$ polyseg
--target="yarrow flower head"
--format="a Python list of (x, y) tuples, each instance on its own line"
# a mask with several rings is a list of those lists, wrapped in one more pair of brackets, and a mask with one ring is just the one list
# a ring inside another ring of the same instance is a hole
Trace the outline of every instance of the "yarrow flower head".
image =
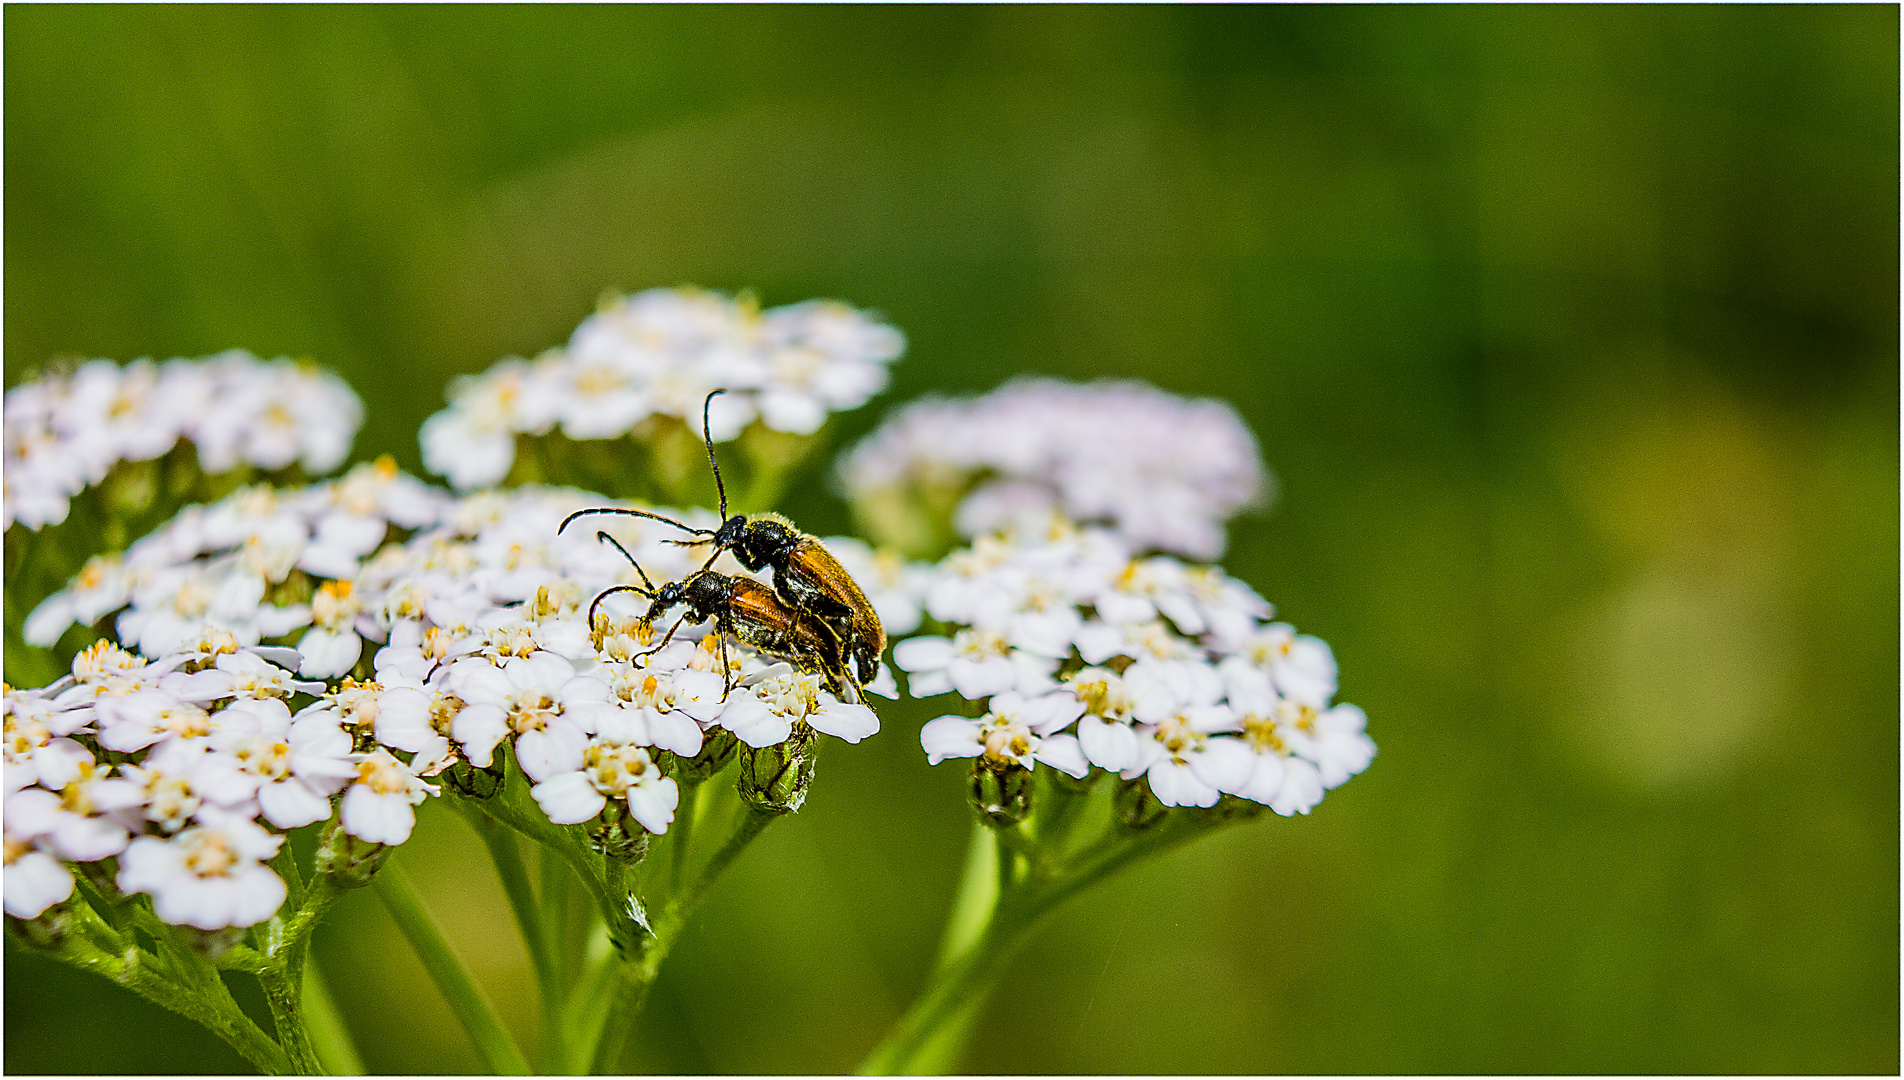
[(945, 559), (927, 593), (926, 611), (953, 632), (901, 641), (893, 654), (915, 697), (953, 692), (986, 705), (979, 719), (949, 714), (926, 724), (920, 738), (931, 762), (973, 757), (981, 770), (1033, 769), (1039, 762), (1081, 779), (1093, 768), (1143, 783), (1163, 806), (1214, 806), (1225, 794), (1263, 804), (1280, 814), (1308, 813), (1324, 793), (1367, 767), (1374, 754), (1361, 709), (1331, 702), (1336, 690), (1336, 668), (1326, 643), (1271, 620), (1272, 608), (1253, 591), (1216, 568), (1184, 564), (1172, 556), (1133, 557), (1131, 541), (1103, 528), (1075, 528), (1062, 522), (1004, 536), (989, 536)]
[[(211, 505), (190, 507), (121, 554), (96, 556), (66, 587), (40, 603), (25, 620), (25, 638), (34, 645), (53, 645), (72, 624), (89, 625), (117, 610), (116, 636), (148, 655), (167, 655), (190, 647), (210, 631), (232, 636), (234, 648), (297, 635), (304, 676), (330, 678), (350, 670), (361, 654), (360, 633), (381, 634), (367, 617), (355, 580), (365, 569), (365, 559), (390, 537), (437, 522), (454, 502), (447, 494), (401, 473), (388, 457), (355, 468), (340, 479), (288, 490), (248, 486)], [(233, 676), (245, 661), (232, 661)], [(280, 677), (254, 667), (253, 674)]]
[(350, 737), (323, 717), (293, 719), (284, 699), (290, 691), (320, 689), (277, 667), (280, 677), (263, 677), (258, 668), (276, 668), (271, 659), (296, 661), (291, 649), (247, 649), (214, 631), (186, 649), (152, 660), (104, 641), (75, 657), (71, 674), (41, 690), (6, 690), (6, 771), (7, 911), (19, 918), (34, 918), (71, 894), (71, 872), (63, 866), (119, 857), (117, 884), (123, 892), (149, 892), (161, 920), (206, 930), (249, 925), (270, 917), (286, 897), (286, 885), (265, 863), (278, 851), (284, 830), (331, 818), (333, 796), (360, 770)]
[(199, 360), (137, 361), (121, 366), (105, 359), (86, 362), (70, 375), (45, 377), (8, 390), (5, 395), (4, 510), (7, 526), (18, 522), (33, 530), (65, 520), (72, 496), (103, 480), (116, 464), (161, 458), (183, 439), (193, 444), (202, 470), (220, 474), (244, 464), (275, 472), (298, 464), (308, 475), (322, 475), (342, 464), (364, 416), (361, 400), (339, 378), (314, 366), (285, 359), (262, 361), (240, 349)]
[(1081, 384), (1023, 377), (975, 399), (926, 398), (901, 408), (840, 460), (839, 478), (863, 523), (885, 542), (918, 547), (932, 530), (915, 519), (948, 514), (957, 532), (969, 538), (1013, 527), (1039, 527), (1055, 512), (1069, 521), (1106, 523), (1139, 550), (1165, 551), (1202, 559), (1218, 558), (1225, 548), (1224, 524), (1231, 516), (1266, 500), (1270, 485), (1254, 438), (1232, 407), (1218, 400), (1181, 398), (1136, 381)]
[(728, 390), (710, 407), (709, 428), (715, 442), (731, 441), (756, 419), (771, 431), (807, 436), (818, 430), (831, 412), (856, 408), (887, 385), (887, 366), (903, 352), (904, 339), (894, 328), (840, 302), (812, 301), (762, 311), (749, 299), (690, 289), (656, 289), (625, 297), (611, 297), (577, 327), (566, 347), (550, 350), (531, 362), (511, 358), (452, 386), (450, 406), (426, 420), (420, 435), (426, 465), (461, 489), (502, 482), (515, 462), (517, 435), (543, 435), (557, 429), (573, 440), (605, 440), (637, 432), (650, 418), (673, 418), (700, 435), (704, 399), (712, 389)]

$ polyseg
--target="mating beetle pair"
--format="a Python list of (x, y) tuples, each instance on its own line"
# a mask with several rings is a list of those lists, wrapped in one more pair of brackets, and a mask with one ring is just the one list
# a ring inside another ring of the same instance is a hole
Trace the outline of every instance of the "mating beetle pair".
[[(667, 541), (684, 547), (711, 542), (714, 548), (707, 562), (684, 578), (656, 588), (630, 554), (603, 531), (596, 537), (612, 544), (635, 566), (645, 586), (617, 585), (599, 594), (589, 608), (589, 626), (603, 597), (627, 590), (652, 599), (643, 622), (650, 625), (678, 603), (687, 609), (662, 640), (665, 646), (685, 619), (714, 620), (716, 633), (731, 634), (763, 653), (825, 678), (829, 689), (847, 703), (859, 703), (861, 685), (874, 679), (887, 639), (877, 614), (856, 582), (817, 538), (802, 532), (780, 514), (728, 515), (726, 495), (708, 424), (711, 401), (725, 390), (714, 390), (704, 401), (703, 432), (717, 487), (722, 523), (716, 530), (697, 529), (677, 520), (642, 510), (609, 507), (580, 510), (563, 519), (558, 534), (578, 517), (599, 514), (636, 516), (661, 521), (693, 535), (692, 539)], [(710, 568), (722, 551), (731, 551), (747, 570), (773, 569), (772, 588), (752, 579), (722, 574)]]

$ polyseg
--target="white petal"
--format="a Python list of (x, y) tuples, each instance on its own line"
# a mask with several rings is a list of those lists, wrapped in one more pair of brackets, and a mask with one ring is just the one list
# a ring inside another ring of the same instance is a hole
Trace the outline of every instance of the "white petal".
[(908, 672), (918, 672), (944, 668), (956, 654), (949, 638), (928, 635), (908, 639), (900, 642), (894, 647), (893, 658), (895, 665)]
[(1238, 793), (1249, 781), (1256, 768), (1256, 755), (1239, 739), (1218, 737), (1205, 740), (1200, 750), (1187, 758), (1191, 769), (1198, 779), (1221, 792)]
[(374, 842), (393, 845), (406, 842), (413, 828), (415, 819), (413, 807), (408, 797), (402, 793), (378, 794), (364, 784), (352, 785), (344, 797), (341, 816), (345, 831), (358, 838)]
[(627, 799), (631, 814), (651, 833), (664, 834), (673, 819), (679, 796), (678, 786), (672, 778), (664, 777), (657, 781), (638, 785), (627, 790)]
[(865, 738), (878, 732), (880, 726), (878, 718), (872, 709), (862, 704), (831, 704), (807, 717), (808, 723), (817, 730), (851, 743), (857, 743)]
[(974, 720), (959, 716), (943, 716), (929, 722), (921, 728), (920, 740), (931, 764), (935, 765), (949, 758), (977, 757), (983, 752), (983, 744), (979, 736), (980, 725)]
[(1139, 743), (1135, 732), (1126, 724), (1105, 721), (1095, 716), (1086, 716), (1079, 719), (1078, 736), (1084, 753), (1091, 763), (1108, 770), (1120, 771), (1136, 766), (1140, 758)]
[(552, 822), (559, 824), (575, 824), (594, 818), (605, 807), (606, 799), (580, 771), (571, 771), (558, 774), (534, 786), (530, 793)]
[(1153, 794), (1166, 806), (1179, 806), (1186, 805), (1206, 807), (1215, 805), (1220, 795), (1217, 789), (1199, 780), (1187, 766), (1178, 764), (1171, 758), (1166, 756), (1150, 767), (1147, 774)]
[(282, 782), (263, 785), (257, 792), (257, 800), (264, 817), (275, 826), (282, 829), (291, 829), (329, 818), (331, 809), (328, 798), (312, 789), (299, 779), (289, 778)]
[(1069, 734), (1060, 734), (1042, 738), (1034, 755), (1036, 759), (1076, 778), (1082, 778), (1089, 772), (1089, 764), (1077, 737)]

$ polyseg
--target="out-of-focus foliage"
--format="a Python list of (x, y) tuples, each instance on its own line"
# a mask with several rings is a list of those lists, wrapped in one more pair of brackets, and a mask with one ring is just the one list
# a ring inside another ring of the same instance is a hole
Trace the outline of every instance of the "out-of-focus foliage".
[[(5, 13), (6, 381), (55, 356), (201, 355), (231, 346), (315, 358), (343, 372), (370, 406), (354, 453), (420, 467), (415, 432), (450, 376), (560, 342), (604, 290), (684, 283), (756, 290), (766, 304), (829, 295), (883, 310), (912, 342), (889, 393), (839, 425), (849, 439), (921, 391), (977, 392), (1018, 373), (1133, 376), (1234, 402), (1257, 433), (1282, 490), (1276, 512), (1234, 527), (1226, 566), (1336, 648), (1346, 697), (1366, 707), (1382, 756), (1311, 818), (1253, 823), (1077, 898), (1007, 976), (962, 1067), (1005, 1072), (1894, 1072), (1898, 1067), (1898, 11), (1888, 7), (1579, 8), (1233, 9), (11, 8)], [(665, 1072), (850, 1069), (921, 984), (963, 855), (968, 812), (955, 770), (930, 770), (915, 741), (930, 705), (890, 706), (883, 737), (827, 752), (808, 809), (749, 852), (677, 949), (641, 1024), (641, 1065)], [(7, 950), (8, 1071), (214, 1071), (242, 1064), (208, 1034), (105, 984)], [(316, 944), (373, 1071), (472, 1069), (464, 1036), (375, 902), (352, 896)], [(433, 913), (524, 1039), (534, 1043), (533, 984), (500, 893), (465, 826), (432, 810), (402, 855)], [(848, 526), (817, 470), (784, 509), (821, 534)]]

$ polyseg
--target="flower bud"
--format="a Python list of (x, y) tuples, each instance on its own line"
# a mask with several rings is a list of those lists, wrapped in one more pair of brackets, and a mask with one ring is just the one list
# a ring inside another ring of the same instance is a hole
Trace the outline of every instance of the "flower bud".
[(627, 811), (626, 804), (618, 800), (610, 800), (597, 820), (587, 829), (587, 844), (591, 850), (607, 858), (633, 863), (640, 861), (647, 852), (651, 835)]
[(1017, 824), (1030, 814), (1033, 788), (1031, 771), (1013, 762), (998, 765), (982, 757), (975, 766), (971, 777), (970, 800), (987, 824), (996, 827), (1006, 827)]
[(319, 847), (315, 862), (315, 873), (331, 875), (346, 888), (356, 888), (367, 884), (390, 852), (389, 846), (356, 838), (343, 830), (340, 819), (328, 830)]
[(701, 750), (697, 756), (691, 759), (675, 758), (673, 774), (680, 784), (694, 784), (706, 781), (721, 771), (734, 758), (739, 746), (737, 738), (723, 728), (718, 728), (706, 733)]
[(780, 814), (796, 812), (803, 803), (813, 775), (817, 735), (805, 722), (795, 722), (790, 737), (778, 744), (760, 749), (747, 748), (740, 753), (739, 792), (744, 802), (767, 813)]
[(488, 800), (502, 790), (504, 779), (499, 770), (479, 768), (459, 760), (445, 772), (448, 786), (459, 795), (478, 801)]
[(1135, 831), (1147, 830), (1159, 824), (1169, 812), (1170, 808), (1161, 803), (1151, 792), (1148, 783), (1141, 777), (1136, 779), (1119, 781), (1113, 793), (1113, 811), (1117, 821), (1126, 827)]

